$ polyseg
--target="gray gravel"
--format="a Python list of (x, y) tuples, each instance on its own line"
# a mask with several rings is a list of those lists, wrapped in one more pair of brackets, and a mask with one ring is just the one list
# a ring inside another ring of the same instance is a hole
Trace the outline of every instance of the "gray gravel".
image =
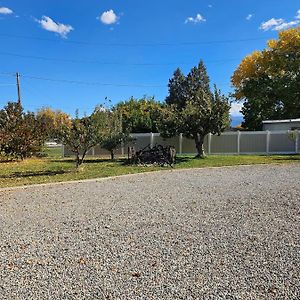
[(99, 181), (45, 186), (11, 190), (0, 190), (0, 299), (199, 299), (300, 299), (300, 164), (281, 166), (259, 166), (179, 171), (145, 174)]

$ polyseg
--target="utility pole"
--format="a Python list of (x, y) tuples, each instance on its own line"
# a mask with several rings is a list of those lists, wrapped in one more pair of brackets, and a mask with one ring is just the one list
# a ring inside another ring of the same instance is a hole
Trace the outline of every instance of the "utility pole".
[(17, 71), (16, 76), (17, 85), (18, 99), (18, 104), (21, 105), (21, 99), (20, 84), (20, 75)]

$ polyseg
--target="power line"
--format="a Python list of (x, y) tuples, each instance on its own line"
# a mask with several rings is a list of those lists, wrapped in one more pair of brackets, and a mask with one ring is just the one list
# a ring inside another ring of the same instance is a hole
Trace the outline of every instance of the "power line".
[[(174, 62), (166, 63), (137, 63), (115, 62), (103, 62), (95, 60), (90, 60), (92, 61), (86, 60), (65, 59), (59, 58), (53, 58), (41, 56), (37, 56), (20, 54), (8, 52), (0, 52), (0, 55), (10, 56), (24, 58), (41, 60), (48, 61), (66, 62), (71, 63), (90, 64), (111, 65), (115, 65), (136, 66), (159, 66), (188, 65), (193, 63), (191, 61), (190, 63), (184, 62), (178, 63)], [(241, 60), (241, 58), (230, 58), (228, 59), (210, 60), (204, 61), (207, 63), (220, 63)]]
[(4, 72), (0, 72), (0, 76), (5, 76), (9, 77), (13, 76), (14, 78), (15, 74), (15, 73), (10, 72), (12, 73)]
[[(193, 41), (181, 42), (156, 42), (134, 43), (99, 43), (83, 41), (75, 40), (60, 40), (60, 42), (68, 44), (88, 45), (93, 46), (121, 47), (146, 47), (169, 46), (187, 46), (204, 45), (221, 44), (242, 43), (242, 42), (266, 40), (266, 38), (245, 38), (243, 39), (237, 39), (221, 40), (201, 41), (197, 42)], [(36, 40), (52, 42), (57, 42), (57, 40), (53, 39), (36, 37), (32, 36), (17, 35), (4, 33), (0, 33), (0, 36), (10, 38), (19, 38), (23, 39)]]
[[(29, 74), (25, 75), (19, 74), (19, 77), (22, 78), (27, 79), (44, 81), (62, 83), (72, 84), (87, 85), (93, 86), (97, 85), (102, 86), (125, 87), (129, 87), (148, 88), (165, 88), (168, 86), (166, 85), (145, 84), (133, 84), (113, 83), (94, 82), (78, 80), (60, 79), (38, 76), (29, 75)], [(5, 74), (8, 76), (16, 76), (16, 74), (10, 73), (0, 73), (1, 76), (1, 74)], [(17, 84), (7, 84), (10, 85), (14, 86)], [(223, 83), (218, 83), (221, 84)]]
[(71, 84), (90, 85), (110, 86), (119, 87), (132, 87), (151, 88), (158, 88), (167, 87), (167, 85), (154, 85), (134, 84), (126, 84), (112, 83), (92, 82), (82, 81), (74, 80), (62, 79), (58, 79), (43, 77), (27, 75), (21, 75), (22, 78), (26, 78), (35, 80), (39, 80), (52, 82), (67, 83)]

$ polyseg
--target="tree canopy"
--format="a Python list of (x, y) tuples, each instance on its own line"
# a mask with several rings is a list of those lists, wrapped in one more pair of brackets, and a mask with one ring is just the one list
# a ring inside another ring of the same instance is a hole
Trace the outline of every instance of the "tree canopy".
[(122, 114), (121, 113), (118, 109), (113, 109), (115, 110), (109, 110), (107, 111), (108, 117), (108, 130), (107, 134), (103, 139), (101, 143), (101, 147), (109, 151), (111, 156), (111, 159), (114, 160), (115, 156), (115, 150), (116, 150), (121, 146), (132, 140), (133, 139), (129, 136), (130, 132), (128, 131), (123, 130), (122, 118)]
[(234, 94), (237, 100), (245, 102), (242, 111), (245, 121), (243, 126), (251, 130), (260, 130), (262, 126), (262, 121), (270, 119), (291, 119), (300, 117), (300, 25), (299, 27), (290, 29), (280, 32), (278, 40), (270, 40), (266, 49), (262, 51), (256, 51), (245, 57), (232, 76), (232, 83), (235, 89)]
[(71, 119), (69, 115), (59, 110), (55, 111), (48, 107), (45, 107), (37, 111), (37, 118), (39, 122), (43, 124), (45, 131), (46, 134), (48, 138), (55, 138), (57, 137), (59, 132), (62, 128), (64, 126), (71, 126)]
[(203, 62), (201, 61), (198, 66), (194, 67), (187, 76), (183, 75), (179, 68), (176, 70), (173, 76), (169, 81), (169, 94), (166, 100), (167, 105), (163, 108), (160, 121), (160, 131), (164, 137), (171, 137), (182, 132), (187, 137), (194, 139), (196, 147), (198, 153), (197, 157), (204, 157), (204, 150), (203, 145), (205, 136), (209, 133), (215, 134), (219, 134), (229, 126), (229, 112), (230, 106), (226, 97), (215, 87), (213, 92), (211, 92), (210, 85), (210, 80)]
[(160, 111), (162, 105), (152, 97), (145, 97), (138, 99), (132, 97), (128, 100), (120, 103), (116, 105), (116, 109), (122, 114), (122, 126), (123, 130), (128, 132), (135, 133), (139, 133), (158, 132), (157, 122)]
[(94, 112), (89, 116), (81, 118), (76, 117), (76, 118), (71, 120), (71, 124), (69, 125), (64, 124), (59, 131), (59, 138), (61, 142), (65, 145), (75, 154), (76, 158), (76, 166), (78, 167), (82, 164), (87, 153), (91, 148), (97, 145), (102, 143), (103, 139), (107, 136), (108, 132), (108, 115), (106, 111), (97, 107)]
[(0, 111), (0, 152), (8, 157), (24, 159), (40, 151), (44, 144), (46, 135), (43, 124), (37, 119), (34, 113), (24, 111), (20, 103), (10, 102)]

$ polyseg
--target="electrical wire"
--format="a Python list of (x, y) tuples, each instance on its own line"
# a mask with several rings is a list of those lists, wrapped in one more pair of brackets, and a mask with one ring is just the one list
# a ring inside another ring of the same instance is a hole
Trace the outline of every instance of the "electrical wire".
[[(110, 65), (115, 65), (136, 66), (160, 66), (187, 65), (192, 64), (192, 62), (188, 63), (187, 62), (179, 63), (174, 62), (166, 63), (137, 63), (115, 62), (103, 62), (95, 60), (88, 61), (88, 60), (63, 59), (61, 58), (52, 58), (41, 56), (37, 56), (20, 54), (8, 52), (2, 52), (1, 50), (0, 55), (17, 57), (24, 58), (41, 60), (48, 61), (66, 62), (69, 63), (91, 64)], [(240, 58), (228, 58), (230, 59), (208, 60), (204, 62), (209, 63), (219, 63), (236, 61), (240, 61), (242, 59)]]
[[(186, 46), (205, 45), (222, 44), (241, 43), (251, 41), (255, 41), (266, 40), (266, 38), (246, 38), (242, 39), (238, 39), (220, 40), (202, 41), (196, 42), (197, 41), (177, 42), (157, 42), (135, 43), (99, 43), (83, 41), (75, 40), (60, 40), (60, 42), (70, 44), (86, 45), (95, 46), (118, 47), (147, 47), (170, 46)], [(36, 40), (52, 42), (57, 42), (57, 40), (53, 39), (44, 38), (31, 36), (17, 35), (4, 33), (0, 33), (0, 37), (15, 38), (27, 39), (32, 40)]]
[(131, 84), (111, 83), (94, 82), (80, 81), (76, 80), (60, 79), (56, 79), (52, 78), (35, 76), (29, 75), (21, 75), (20, 74), (21, 78), (26, 78), (35, 80), (39, 80), (52, 82), (67, 83), (71, 84), (90, 85), (110, 86), (119, 87), (132, 87), (151, 88), (157, 88), (168, 87), (165, 85), (155, 85), (135, 84)]

